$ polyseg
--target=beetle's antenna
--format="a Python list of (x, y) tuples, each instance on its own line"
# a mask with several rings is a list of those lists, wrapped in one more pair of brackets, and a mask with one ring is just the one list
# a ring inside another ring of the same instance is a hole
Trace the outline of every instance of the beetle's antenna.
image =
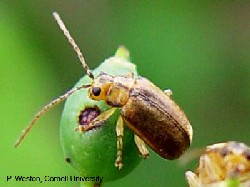
[(68, 91), (64, 94), (53, 100), (46, 105), (35, 115), (30, 123), (23, 131), (21, 135), (15, 144), (15, 147), (19, 147), (18, 146), (22, 141), (31, 129), (34, 126), (41, 116), (47, 112), (56, 105), (60, 103), (61, 102), (66, 99), (75, 92), (83, 88), (86, 88), (91, 86), (89, 85), (80, 85), (82, 86), (75, 87)]
[(88, 76), (92, 79), (94, 79), (94, 76), (92, 72), (89, 68), (82, 54), (82, 53), (79, 48), (75, 42), (73, 38), (70, 34), (68, 30), (60, 17), (58, 13), (54, 12), (53, 11), (53, 15), (58, 24), (60, 28), (61, 29), (68, 40), (70, 44), (71, 44), (75, 52), (76, 52), (79, 59), (83, 67), (87, 72)]

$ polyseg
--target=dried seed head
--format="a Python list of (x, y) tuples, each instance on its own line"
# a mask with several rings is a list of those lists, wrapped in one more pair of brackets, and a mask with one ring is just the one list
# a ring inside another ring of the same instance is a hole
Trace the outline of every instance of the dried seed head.
[(186, 172), (187, 179), (190, 186), (198, 186), (192, 184), (199, 184), (199, 186), (204, 186), (209, 184), (218, 185), (219, 187), (219, 183), (223, 183), (231, 180), (237, 179), (242, 186), (249, 186), (250, 182), (250, 150), (248, 146), (240, 142), (230, 141), (230, 142), (214, 144), (208, 147), (203, 153), (200, 158), (200, 162), (194, 173), (190, 172)]

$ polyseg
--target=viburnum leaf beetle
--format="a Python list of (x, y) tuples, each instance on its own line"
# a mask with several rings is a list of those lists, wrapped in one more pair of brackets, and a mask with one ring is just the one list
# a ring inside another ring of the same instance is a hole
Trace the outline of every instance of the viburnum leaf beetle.
[(243, 143), (232, 141), (223, 143), (219, 143), (208, 146), (203, 152), (200, 157), (199, 164), (197, 168), (196, 168), (194, 172), (188, 171), (186, 173), (186, 178), (188, 182), (190, 187), (200, 187), (204, 186), (209, 187), (250, 187), (250, 148)]
[(40, 117), (55, 105), (66, 99), (71, 95), (80, 89), (89, 88), (89, 97), (94, 100), (104, 100), (112, 108), (102, 113), (94, 119), (87, 125), (77, 127), (79, 133), (98, 127), (110, 117), (114, 113), (116, 109), (120, 109), (120, 116), (118, 119), (116, 128), (117, 138), (117, 158), (115, 164), (120, 170), (122, 167), (122, 146), (123, 128), (124, 122), (135, 134), (135, 142), (142, 156), (146, 158), (149, 153), (146, 147), (145, 143), (151, 147), (154, 151), (162, 157), (168, 159), (175, 159), (181, 156), (186, 149), (190, 146), (193, 133), (192, 128), (185, 114), (180, 108), (169, 96), (173, 93), (169, 90), (163, 91), (161, 90), (146, 78), (140, 77), (135, 77), (132, 73), (128, 75), (112, 76), (104, 72), (95, 77), (94, 76), (86, 63), (80, 50), (59, 16), (57, 13), (53, 13), (53, 15), (70, 44), (72, 45), (89, 77), (93, 80), (90, 84), (76, 87), (72, 89), (48, 104), (40, 111), (35, 116), (27, 128), (23, 132), (15, 145), (16, 148)]

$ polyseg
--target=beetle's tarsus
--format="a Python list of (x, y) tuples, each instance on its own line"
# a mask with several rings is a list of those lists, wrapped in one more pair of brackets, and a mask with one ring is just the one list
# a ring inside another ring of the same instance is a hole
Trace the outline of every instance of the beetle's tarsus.
[(122, 169), (123, 165), (121, 160), (118, 160), (118, 157), (115, 163), (115, 167), (117, 167), (120, 171)]

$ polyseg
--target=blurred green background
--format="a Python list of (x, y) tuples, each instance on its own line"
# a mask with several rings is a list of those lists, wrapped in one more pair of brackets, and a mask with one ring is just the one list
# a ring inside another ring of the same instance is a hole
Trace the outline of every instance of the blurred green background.
[[(37, 184), (30, 182), (6, 182), (7, 175), (40, 176), (48, 175), (52, 176), (77, 175), (77, 172), (65, 163), (59, 141), (59, 128), (60, 114), (64, 105), (57, 107), (40, 120), (36, 126), (18, 149), (14, 149), (14, 144), (20, 133), (35, 113), (45, 104), (70, 88), (85, 74), (75, 54), (56, 24), (51, 14), (54, 10), (59, 13), (82, 50), (87, 61), (91, 68), (95, 68), (102, 61), (113, 54), (118, 46), (123, 44), (130, 50), (133, 62), (137, 65), (139, 73), (163, 89), (170, 88), (173, 92), (173, 97), (184, 110), (188, 116), (194, 128), (194, 136), (192, 148), (201, 147), (210, 144), (231, 140), (241, 141), (250, 145), (250, 129), (249, 124), (250, 96), (250, 4), (246, 1), (205, 1), (201, 2), (173, 1), (166, 2), (106, 1), (47, 1), (0, 1), (0, 95), (1, 109), (0, 122), (1, 126), (0, 137), (0, 186), (79, 186), (78, 183), (69, 183), (58, 182)], [(184, 177), (184, 171), (194, 168), (196, 160), (186, 166), (180, 166), (178, 161), (167, 161), (152, 152), (148, 160), (142, 161), (138, 167), (130, 174), (124, 178), (105, 185), (110, 187), (119, 186), (135, 186), (139, 187), (154, 186), (187, 186)]]

